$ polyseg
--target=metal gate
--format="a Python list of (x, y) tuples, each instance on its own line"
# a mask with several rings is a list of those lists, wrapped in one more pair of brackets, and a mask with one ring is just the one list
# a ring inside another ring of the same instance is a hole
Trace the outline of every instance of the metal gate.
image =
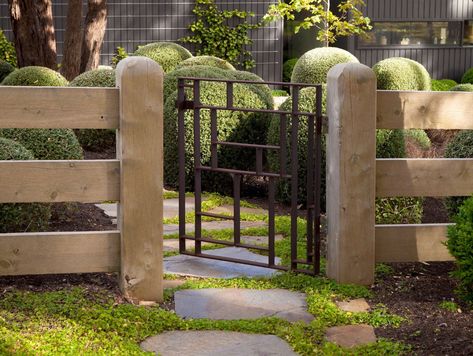
[[(177, 106), (178, 110), (179, 198), (179, 249), (181, 254), (251, 265), (281, 270), (287, 270), (311, 274), (320, 273), (321, 209), (320, 201), (322, 144), (322, 85), (295, 84), (274, 82), (264, 82), (195, 78), (187, 77), (178, 79), (178, 95)], [(265, 113), (280, 116), (280, 144), (276, 146), (245, 143), (219, 141), (217, 112), (222, 110), (256, 113)], [(241, 181), (243, 176), (265, 177), (268, 181), (268, 247), (245, 244), (241, 242), (240, 201)], [(233, 101), (234, 85), (238, 83), (249, 85), (261, 85), (290, 86), (292, 94), (292, 107), (290, 111), (267, 109), (259, 109), (235, 107)], [(291, 232), (290, 239), (291, 251), (290, 266), (276, 265), (275, 240), (276, 231), (275, 224), (275, 199), (277, 181), (290, 179), (291, 189)], [(202, 211), (202, 175), (203, 171), (229, 174), (233, 180), (234, 213), (232, 217)], [(302, 115), (308, 118), (307, 169), (307, 199), (306, 203), (307, 235), (305, 258), (298, 258), (298, 228), (297, 224), (298, 214), (298, 171), (299, 167), (298, 148), (299, 122)], [(193, 112), (194, 140), (194, 164), (195, 236), (186, 234), (186, 220), (185, 199), (186, 195), (185, 144), (185, 113), (189, 110)], [(217, 156), (218, 146), (231, 146), (235, 148), (252, 149), (256, 151), (256, 171), (241, 170), (230, 167), (220, 167)], [(268, 255), (268, 262), (264, 263), (206, 254), (202, 250), (202, 242), (253, 249)], [(234, 220), (234, 241), (225, 241), (202, 237), (202, 217), (208, 217), (217, 219)], [(201, 82), (217, 82), (226, 84), (226, 106), (215, 106), (200, 101)], [(209, 162), (201, 163), (201, 110), (210, 110), (211, 158)], [(307, 87), (315, 88), (316, 112), (304, 112), (299, 110), (300, 89)], [(263, 151), (269, 149), (279, 152), (280, 172), (266, 172), (263, 163)], [(186, 250), (186, 240), (195, 241), (195, 251)], [(288, 133), (287, 120), (291, 120), (290, 138), (288, 143)], [(192, 100), (187, 100), (186, 91), (192, 91)], [(290, 158), (289, 166), (287, 162), (288, 153)]]

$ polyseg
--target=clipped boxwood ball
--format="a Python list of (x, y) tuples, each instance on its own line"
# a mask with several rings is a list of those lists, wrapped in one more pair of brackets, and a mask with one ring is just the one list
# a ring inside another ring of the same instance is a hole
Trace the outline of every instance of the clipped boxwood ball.
[(375, 64), (373, 68), (377, 78), (378, 89), (385, 90), (400, 90), (431, 91), (431, 79), (429, 74), (423, 65), (413, 60), (399, 57), (394, 57), (383, 60)]
[(461, 83), (464, 84), (473, 84), (473, 68), (469, 68), (464, 74), (461, 80)]
[(327, 75), (330, 69), (337, 64), (342, 63), (357, 63), (358, 59), (349, 52), (339, 48), (333, 47), (325, 47), (323, 48), (316, 48), (307, 52), (301, 56), (295, 65), (292, 73), (291, 82), (294, 83), (322, 84), (327, 82)]
[(14, 71), (10, 74), (3, 80), (2, 85), (11, 86), (67, 86), (68, 82), (62, 75), (55, 71), (51, 69), (45, 67), (33, 66), (24, 67)]
[(78, 160), (83, 158), (82, 149), (73, 131), (69, 129), (0, 129), (0, 136), (17, 142), (33, 153), (34, 157), (41, 160)]
[[(460, 131), (448, 144), (445, 153), (445, 158), (473, 158), (473, 130), (466, 130), (464, 131)], [(446, 199), (446, 204), (449, 215), (452, 219), (458, 212), (459, 208), (463, 203), (466, 199), (466, 197), (450, 197)]]
[(143, 56), (151, 59), (158, 63), (162, 68), (165, 73), (171, 72), (183, 61), (187, 59), (192, 57), (192, 55), (188, 50), (181, 46), (175, 43), (169, 42), (157, 42), (155, 43), (151, 43), (144, 46), (140, 47), (135, 51), (133, 55), (138, 56)]
[[(218, 134), (218, 140), (223, 141), (261, 144), (265, 143), (269, 119), (268, 114), (239, 112), (220, 110), (217, 112)], [(178, 149), (177, 110), (174, 103), (177, 98), (177, 90), (165, 102), (164, 113), (164, 172), (165, 184), (171, 187), (178, 187)], [(226, 146), (218, 146), (218, 162), (220, 168), (231, 168), (255, 170), (255, 150), (233, 149)], [(193, 111), (189, 110), (185, 113), (186, 140), (185, 144), (186, 160), (186, 187), (192, 190), (194, 181), (193, 166), (194, 160)], [(225, 106), (227, 101), (225, 83), (209, 82), (202, 82), (200, 88), (200, 99), (203, 104), (215, 106)], [(269, 109), (271, 104), (265, 102), (244, 84), (234, 84), (234, 107)], [(200, 119), (201, 123), (201, 150), (202, 164), (210, 166), (210, 110), (202, 110)], [(225, 192), (231, 189), (231, 180), (227, 174), (219, 176), (214, 173), (204, 174), (203, 181), (204, 190), (210, 191)], [(187, 90), (187, 98), (192, 99), (192, 90)]]
[(198, 56), (189, 58), (178, 64), (177, 69), (185, 67), (200, 65), (208, 66), (222, 69), (227, 70), (236, 70), (232, 64), (227, 61), (214, 56)]
[(11, 73), (15, 70), (15, 66), (14, 68), (10, 63), (3, 61), (0, 60), (0, 83)]
[(432, 91), (449, 91), (458, 84), (454, 80), (448, 79), (441, 79), (439, 80), (433, 80), (431, 81), (432, 87)]
[[(25, 204), (0, 204), (0, 233), (25, 232), (32, 232), (45, 230), (48, 224), (51, 214), (49, 205), (45, 204)], [(34, 160), (33, 154), (20, 144), (8, 139), (0, 137), (0, 160)]]
[[(116, 131), (109, 129), (77, 129), (75, 132), (81, 146), (85, 149), (91, 151), (102, 151), (114, 147), (116, 144)], [(82, 73), (70, 82), (70, 86), (75, 87), (116, 87), (116, 74), (114, 69), (110, 69), (100, 68)]]
[(259, 96), (269, 107), (274, 108), (274, 101), (271, 90), (267, 84), (264, 84), (264, 80), (256, 74), (250, 72), (244, 71), (235, 71), (230, 74), (237, 80), (252, 81), (256, 82), (260, 82), (263, 84), (246, 84), (249, 88)]
[(469, 92), (473, 92), (473, 84), (466, 83), (468, 84), (459, 84), (450, 89), (452, 91), (458, 91)]

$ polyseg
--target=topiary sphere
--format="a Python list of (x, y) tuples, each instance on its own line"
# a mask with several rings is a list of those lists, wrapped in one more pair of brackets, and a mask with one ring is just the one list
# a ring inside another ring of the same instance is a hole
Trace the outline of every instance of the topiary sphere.
[(175, 43), (169, 42), (157, 42), (155, 43), (151, 43), (144, 46), (140, 47), (134, 52), (133, 56), (143, 56), (151, 59), (158, 63), (162, 68), (165, 73), (171, 72), (176, 68), (178, 64), (187, 59), (192, 57), (192, 55), (188, 50), (181, 46)]
[(245, 84), (254, 92), (268, 105), (272, 108), (274, 107), (274, 101), (271, 90), (261, 77), (253, 73), (245, 71), (232, 71), (231, 74), (236, 80), (253, 81), (263, 83), (261, 84)]
[[(445, 153), (445, 158), (473, 158), (473, 130), (466, 130), (464, 131), (460, 131), (448, 144)], [(467, 197), (450, 197), (446, 199), (446, 204), (449, 215), (452, 219), (458, 212), (459, 208), (463, 203)]]
[[(101, 151), (112, 148), (116, 145), (116, 131), (109, 129), (80, 129), (74, 131), (82, 148), (91, 151)], [(114, 69), (108, 69), (102, 68), (85, 72), (78, 76), (68, 84), (72, 87), (116, 87), (116, 73)]]
[(222, 69), (227, 70), (236, 70), (232, 64), (227, 61), (214, 56), (195, 56), (197, 57), (192, 57), (185, 60), (178, 64), (177, 69), (194, 66), (201, 65), (213, 67)]
[(468, 84), (468, 83), (466, 84), (459, 84), (450, 89), (452, 91), (458, 91), (469, 92), (473, 92), (473, 84)]
[(431, 83), (432, 87), (432, 91), (449, 91), (458, 84), (454, 80), (448, 79), (442, 79), (440, 80), (432, 80)]
[(15, 67), (13, 67), (10, 63), (3, 61), (0, 60), (0, 83), (11, 73), (14, 71), (15, 71)]
[[(266, 136), (269, 119), (267, 114), (218, 110), (217, 114), (218, 130), (218, 141), (224, 141), (260, 144), (264, 144)], [(177, 112), (175, 104), (177, 97), (177, 90), (165, 102), (164, 113), (164, 158), (165, 184), (171, 187), (177, 187), (178, 181), (178, 145)], [(218, 146), (218, 153), (219, 167), (228, 168), (255, 170), (255, 150), (235, 149), (224, 146)], [(186, 137), (185, 149), (186, 155), (186, 187), (191, 190), (193, 186), (194, 143), (193, 128), (194, 119), (192, 111), (186, 111), (185, 117)], [(234, 107), (269, 109), (271, 104), (267, 103), (244, 84), (234, 84)], [(225, 106), (227, 101), (225, 84), (217, 82), (202, 82), (200, 86), (200, 99), (203, 104), (215, 106)], [(202, 110), (200, 115), (201, 127), (201, 160), (204, 165), (210, 165), (210, 110)], [(219, 176), (211, 172), (211, 174), (204, 174), (203, 185), (205, 190), (210, 191), (227, 192), (232, 186), (228, 175)], [(192, 99), (192, 90), (187, 90), (187, 98)]]
[(339, 48), (333, 47), (324, 47), (322, 48), (316, 48), (307, 52), (301, 56), (295, 65), (292, 73), (291, 82), (294, 83), (322, 84), (327, 82), (327, 75), (331, 68), (340, 63), (357, 63), (359, 62), (357, 58), (349, 52)]
[(73, 131), (69, 129), (0, 129), (0, 136), (17, 142), (33, 153), (34, 157), (41, 160), (78, 160), (83, 158), (82, 149)]
[[(49, 221), (51, 213), (49, 205), (43, 204), (25, 204), (0, 204), (0, 233), (25, 232), (32, 232), (45, 230)], [(33, 154), (19, 143), (0, 137), (0, 160), (34, 160)]]
[(464, 84), (473, 84), (473, 68), (469, 68), (464, 74), (461, 80), (461, 83)]
[(413, 90), (418, 91), (431, 90), (431, 79), (429, 74), (423, 65), (413, 60), (399, 57), (389, 58), (376, 63), (373, 68), (377, 78), (377, 83), (378, 89), (385, 90)]
[(67, 86), (68, 82), (62, 75), (55, 71), (51, 69), (45, 67), (33, 66), (24, 67), (14, 71), (10, 74), (3, 80), (2, 85), (11, 86)]

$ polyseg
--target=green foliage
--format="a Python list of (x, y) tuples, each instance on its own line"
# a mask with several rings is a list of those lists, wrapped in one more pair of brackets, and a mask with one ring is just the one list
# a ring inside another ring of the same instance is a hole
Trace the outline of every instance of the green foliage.
[(424, 130), (418, 129), (411, 129), (409, 130), (404, 130), (403, 132), (405, 139), (410, 139), (414, 141), (418, 147), (419, 147), (424, 150), (428, 150), (431, 146), (431, 141), (427, 134)]
[(413, 60), (399, 57), (385, 59), (373, 65), (373, 69), (377, 77), (378, 89), (385, 90), (404, 90), (431, 91), (431, 79), (429, 74), (423, 65)]
[(393, 130), (381, 129), (376, 131), (376, 139), (377, 143), (376, 150), (376, 156), (379, 158), (402, 158), (406, 156), (405, 147), (405, 137), (402, 130)]
[[(82, 148), (92, 151), (101, 151), (115, 146), (115, 142), (116, 134), (115, 130), (107, 129), (77, 129), (75, 133)], [(72, 87), (115, 87), (116, 85), (115, 70), (111, 69), (95, 69), (81, 74), (72, 80), (69, 85)]]
[(295, 65), (292, 73), (291, 82), (296, 83), (323, 84), (327, 82), (327, 75), (330, 69), (337, 64), (342, 63), (354, 63), (358, 62), (358, 59), (350, 53), (342, 49), (333, 47), (331, 48), (316, 48), (307, 52), (303, 55), (300, 58)]
[(144, 46), (138, 48), (133, 54), (135, 56), (143, 56), (151, 59), (158, 63), (162, 68), (165, 73), (171, 72), (183, 61), (187, 59), (192, 57), (192, 55), (188, 50), (181, 46), (175, 43), (167, 42), (158, 42), (154, 43), (151, 43)]
[(473, 84), (473, 68), (469, 68), (464, 74), (461, 80), (461, 83), (464, 84)]
[(0, 60), (0, 83), (11, 73), (16, 69), (9, 63), (5, 61)]
[(289, 95), (287, 91), (283, 90), (272, 90), (271, 92), (273, 97), (287, 97)]
[(473, 302), (473, 197), (470, 197), (460, 206), (458, 214), (454, 218), (456, 225), (449, 226), (448, 231), (448, 238), (446, 244), (449, 251), (456, 260), (456, 269), (453, 273), (454, 276), (459, 279), (460, 283), (459, 291), (464, 299), (471, 303)]
[(14, 71), (5, 78), (1, 84), (9, 86), (67, 86), (68, 82), (62, 75), (55, 71), (45, 67), (33, 66), (24, 67)]
[[(466, 130), (458, 133), (448, 144), (445, 153), (445, 158), (473, 158), (473, 130)], [(467, 197), (449, 197), (446, 201), (446, 206), (450, 217), (453, 218), (458, 212), (459, 208), (463, 203)]]
[(292, 58), (284, 62), (283, 67), (283, 81), (286, 82), (291, 82), (291, 79), (294, 68), (299, 59), (297, 58)]
[(442, 301), (439, 305), (440, 308), (451, 312), (456, 312), (460, 309), (458, 305), (454, 302), (452, 301)]
[[(0, 233), (44, 231), (48, 224), (51, 212), (49, 206), (44, 204), (0, 204)], [(33, 154), (19, 143), (0, 137), (0, 160), (34, 160)]]
[(401, 197), (403, 198), (380, 198), (376, 199), (376, 224), (420, 224), (422, 220), (423, 208), (423, 200), (418, 198)]
[(473, 84), (468, 83), (466, 84), (459, 84), (450, 89), (452, 91), (472, 92), (473, 92)]
[(120, 61), (128, 57), (129, 56), (124, 47), (119, 46), (117, 47), (116, 47), (114, 55), (111, 60), (111, 64), (113, 68), (117, 68), (116, 67)]
[(2, 30), (0, 28), (0, 61), (4, 61), (10, 64), (14, 67), (17, 67), (17, 63), (16, 52), (15, 48), (12, 43), (8, 40)]
[(33, 153), (34, 157), (41, 160), (77, 160), (83, 158), (82, 149), (73, 131), (69, 129), (0, 129), (0, 136), (17, 142)]
[[(181, 39), (182, 42), (191, 43), (197, 46), (197, 54), (214, 56), (225, 60), (231, 63), (232, 65), (249, 69), (255, 66), (255, 62), (251, 54), (246, 48), (253, 42), (249, 36), (250, 31), (261, 27), (261, 24), (251, 24), (246, 20), (250, 17), (254, 17), (254, 13), (236, 9), (221, 11), (217, 6), (214, 0), (196, 0), (196, 4), (193, 12), (196, 16), (196, 21), (191, 24), (188, 29), (194, 34)], [(234, 27), (229, 24), (234, 22), (238, 22)]]
[(449, 79), (445, 79), (437, 80), (432, 79), (431, 83), (432, 85), (432, 91), (449, 91), (454, 87), (458, 84), (453, 80)]
[(198, 56), (189, 58), (179, 64), (176, 69), (179, 69), (184, 67), (195, 66), (201, 65), (206, 66), (214, 67), (226, 70), (236, 70), (234, 66), (227, 61), (214, 56), (208, 55)]

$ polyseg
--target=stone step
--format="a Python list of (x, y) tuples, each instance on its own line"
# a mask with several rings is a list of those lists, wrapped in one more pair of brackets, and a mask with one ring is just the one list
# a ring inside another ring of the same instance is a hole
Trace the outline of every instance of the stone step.
[(376, 342), (377, 340), (374, 330), (373, 326), (362, 324), (357, 325), (351, 325), (332, 327), (327, 329), (325, 335), (325, 339), (329, 342), (336, 344), (341, 347), (346, 348), (351, 348), (368, 344)]

